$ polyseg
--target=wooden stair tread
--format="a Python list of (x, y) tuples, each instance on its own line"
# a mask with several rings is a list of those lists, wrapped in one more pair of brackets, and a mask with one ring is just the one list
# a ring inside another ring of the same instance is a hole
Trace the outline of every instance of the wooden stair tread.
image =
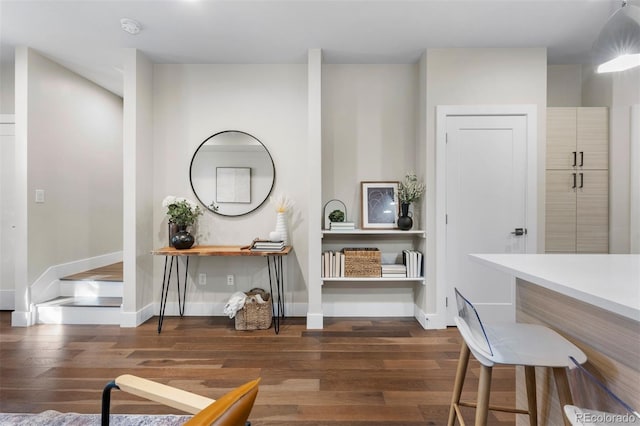
[(93, 269), (83, 272), (59, 278), (62, 280), (85, 281), (108, 281), (123, 282), (123, 261), (109, 265)]

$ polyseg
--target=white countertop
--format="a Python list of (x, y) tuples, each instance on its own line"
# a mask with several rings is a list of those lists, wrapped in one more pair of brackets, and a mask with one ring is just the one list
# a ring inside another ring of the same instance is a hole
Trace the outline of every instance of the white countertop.
[(584, 302), (591, 304), (640, 322), (640, 255), (610, 254), (471, 254), (470, 257), (474, 260), (522, 279)]

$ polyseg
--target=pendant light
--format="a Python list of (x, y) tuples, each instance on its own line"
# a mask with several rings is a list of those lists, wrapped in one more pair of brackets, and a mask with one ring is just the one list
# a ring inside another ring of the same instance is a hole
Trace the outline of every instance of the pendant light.
[(640, 66), (640, 7), (629, 4), (624, 0), (621, 8), (610, 17), (601, 31), (593, 46), (593, 57), (599, 73), (622, 71), (635, 67)]

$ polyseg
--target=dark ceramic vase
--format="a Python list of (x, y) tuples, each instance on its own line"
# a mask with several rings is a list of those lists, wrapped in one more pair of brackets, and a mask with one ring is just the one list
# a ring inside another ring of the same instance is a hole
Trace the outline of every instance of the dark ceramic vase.
[(409, 214), (409, 203), (401, 203), (401, 212), (398, 218), (397, 223), (399, 229), (404, 230), (410, 230), (413, 225), (413, 221)]
[(175, 234), (171, 239), (171, 244), (174, 248), (179, 250), (188, 249), (192, 247), (195, 241), (194, 237), (186, 230), (186, 226), (178, 226), (178, 230)]
[(173, 222), (169, 222), (168, 225), (168, 234), (169, 246), (173, 248), (173, 244), (172, 240), (179, 230), (179, 228), (177, 224)]

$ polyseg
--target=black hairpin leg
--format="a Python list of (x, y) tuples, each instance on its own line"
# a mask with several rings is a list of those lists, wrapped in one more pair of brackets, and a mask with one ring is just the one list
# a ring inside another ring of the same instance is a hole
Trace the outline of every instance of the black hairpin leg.
[[(284, 292), (284, 280), (282, 264), (282, 256), (266, 256), (267, 258), (270, 290), (273, 300), (272, 307), (272, 311), (275, 333), (279, 333), (280, 320), (285, 318), (284, 304), (284, 300), (282, 296)], [(273, 287), (275, 283), (276, 293), (273, 292)]]
[[(178, 256), (165, 256), (165, 261), (163, 281), (161, 293), (161, 300), (158, 324), (158, 333), (160, 333), (162, 328), (168, 295), (174, 263), (175, 261), (176, 275), (176, 280), (178, 292), (178, 303), (179, 313), (181, 317), (184, 315), (186, 300), (186, 292), (189, 261), (189, 257), (186, 257), (184, 277), (181, 291), (180, 277)], [(172, 259), (169, 261), (169, 257)]]
[(176, 275), (178, 291), (178, 295), (179, 313), (182, 318), (184, 315), (186, 299), (186, 294), (187, 278), (189, 263), (189, 258), (187, 255), (185, 263), (185, 271), (183, 283), (183, 288), (182, 297), (181, 299), (180, 285), (180, 281), (179, 277), (177, 259), (176, 262)]
[[(168, 293), (170, 281), (171, 274), (175, 257), (171, 256), (165, 256), (165, 260), (163, 280), (162, 288), (161, 293), (161, 300), (159, 316), (158, 325), (158, 333), (161, 332), (165, 311)], [(171, 259), (169, 263), (169, 258)]]

